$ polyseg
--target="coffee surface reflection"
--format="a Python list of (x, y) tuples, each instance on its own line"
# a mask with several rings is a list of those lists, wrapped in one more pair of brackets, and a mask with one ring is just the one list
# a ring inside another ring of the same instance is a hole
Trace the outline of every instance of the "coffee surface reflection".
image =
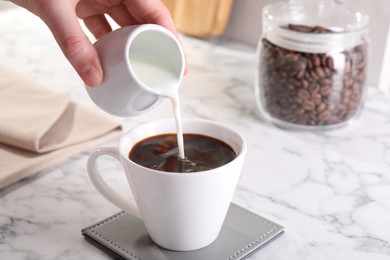
[(179, 155), (176, 134), (164, 134), (147, 138), (137, 143), (129, 153), (129, 159), (138, 164), (148, 168), (168, 172), (179, 172), (186, 173), (203, 171), (213, 169), (228, 163), (236, 157), (234, 150), (227, 144), (214, 138), (203, 135), (195, 134), (184, 134), (184, 145), (186, 158), (184, 159), (179, 158)]

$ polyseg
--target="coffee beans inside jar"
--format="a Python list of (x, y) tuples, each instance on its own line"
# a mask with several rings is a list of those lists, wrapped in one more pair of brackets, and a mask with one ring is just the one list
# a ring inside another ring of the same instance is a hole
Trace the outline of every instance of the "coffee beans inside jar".
[[(261, 43), (259, 58), (258, 87), (258, 101), (261, 110), (274, 119), (294, 125), (309, 126), (333, 126), (342, 124), (348, 121), (358, 113), (364, 94), (366, 75), (367, 53), (367, 44), (362, 42), (347, 49), (334, 49), (328, 52), (307, 51), (300, 49), (299, 51), (279, 46), (268, 39), (264, 37)], [(284, 29), (295, 32), (307, 34), (329, 34), (336, 33), (329, 29), (318, 26), (309, 26), (288, 24)]]

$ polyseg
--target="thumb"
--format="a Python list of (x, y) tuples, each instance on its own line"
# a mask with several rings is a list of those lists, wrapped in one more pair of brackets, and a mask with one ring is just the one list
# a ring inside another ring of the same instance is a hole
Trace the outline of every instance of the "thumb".
[(95, 86), (100, 84), (103, 79), (103, 74), (98, 55), (96, 50), (83, 31), (76, 15), (74, 7), (68, 4), (68, 6), (64, 0), (63, 4), (54, 4), (49, 12), (47, 9), (42, 18), (49, 28), (62, 51), (71, 64), (88, 87), (89, 86)]

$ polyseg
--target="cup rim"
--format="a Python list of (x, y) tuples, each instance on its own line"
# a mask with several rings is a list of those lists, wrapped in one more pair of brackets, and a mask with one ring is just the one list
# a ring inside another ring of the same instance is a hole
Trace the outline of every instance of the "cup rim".
[[(146, 128), (152, 125), (161, 124), (165, 122), (171, 122), (175, 124), (174, 119), (167, 118), (141, 124), (129, 130), (122, 135), (119, 140), (118, 145), (118, 150), (121, 158), (126, 162), (141, 168), (146, 169), (148, 173), (177, 176), (198, 176), (208, 174), (212, 171), (216, 169), (220, 169), (225, 168), (239, 160), (246, 155), (247, 146), (246, 142), (243, 136), (236, 130), (231, 127), (224, 124), (220, 122), (204, 119), (194, 118), (182, 118), (182, 124), (185, 124), (187, 122), (197, 122), (205, 124), (213, 125), (215, 127), (223, 128), (230, 132), (238, 138), (240, 142), (240, 147), (236, 153), (236, 157), (231, 161), (225, 164), (215, 168), (207, 170), (188, 173), (178, 172), (167, 172), (159, 170), (152, 169), (141, 165), (134, 162), (128, 158), (130, 150), (123, 147), (127, 144), (124, 143), (128, 135), (135, 131), (139, 131), (139, 129)], [(230, 146), (233, 146), (227, 142), (216, 136), (208, 135), (222, 141)], [(183, 130), (184, 134), (192, 132)], [(138, 142), (148, 137), (146, 137), (136, 141)], [(163, 132), (158, 134), (164, 134)], [(204, 135), (208, 134), (201, 134)]]

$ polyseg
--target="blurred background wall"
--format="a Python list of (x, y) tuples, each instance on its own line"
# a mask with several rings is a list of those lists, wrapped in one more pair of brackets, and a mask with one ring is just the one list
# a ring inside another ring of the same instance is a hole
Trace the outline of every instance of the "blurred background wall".
[[(370, 58), (368, 67), (369, 71), (368, 78), (368, 83), (373, 86), (381, 88), (383, 90), (390, 92), (390, 30), (389, 26), (390, 20), (390, 0), (338, 0), (338, 2), (342, 2), (348, 7), (354, 10), (360, 10), (366, 13), (370, 16)], [(225, 31), (221, 37), (231, 40), (241, 42), (252, 46), (256, 46), (261, 30), (261, 10), (264, 5), (275, 3), (278, 0), (234, 0), (230, 18)]]
[[(240, 43), (256, 48), (259, 37), (261, 34), (261, 14), (263, 6), (274, 3), (279, 2), (278, 0), (163, 0), (170, 9), (179, 30), (191, 35), (208, 39), (213, 39), (217, 38)], [(366, 13), (370, 16), (370, 56), (368, 67), (368, 84), (390, 92), (390, 31), (389, 27), (390, 13), (390, 0), (334, 0), (338, 3), (343, 3), (349, 8), (353, 10), (359, 10)]]
[[(215, 39), (241, 43), (255, 49), (261, 32), (261, 14), (263, 6), (269, 4), (280, 2), (277, 0), (161, 0), (170, 8), (175, 19), (182, 26), (179, 30), (198, 37), (211, 40)], [(390, 0), (334, 0), (340, 3), (344, 3), (348, 7), (355, 10), (360, 10), (370, 15), (370, 53), (368, 83), (372, 86), (377, 87), (385, 91), (390, 92)], [(0, 0), (0, 10), (5, 10), (15, 6), (11, 3)]]

